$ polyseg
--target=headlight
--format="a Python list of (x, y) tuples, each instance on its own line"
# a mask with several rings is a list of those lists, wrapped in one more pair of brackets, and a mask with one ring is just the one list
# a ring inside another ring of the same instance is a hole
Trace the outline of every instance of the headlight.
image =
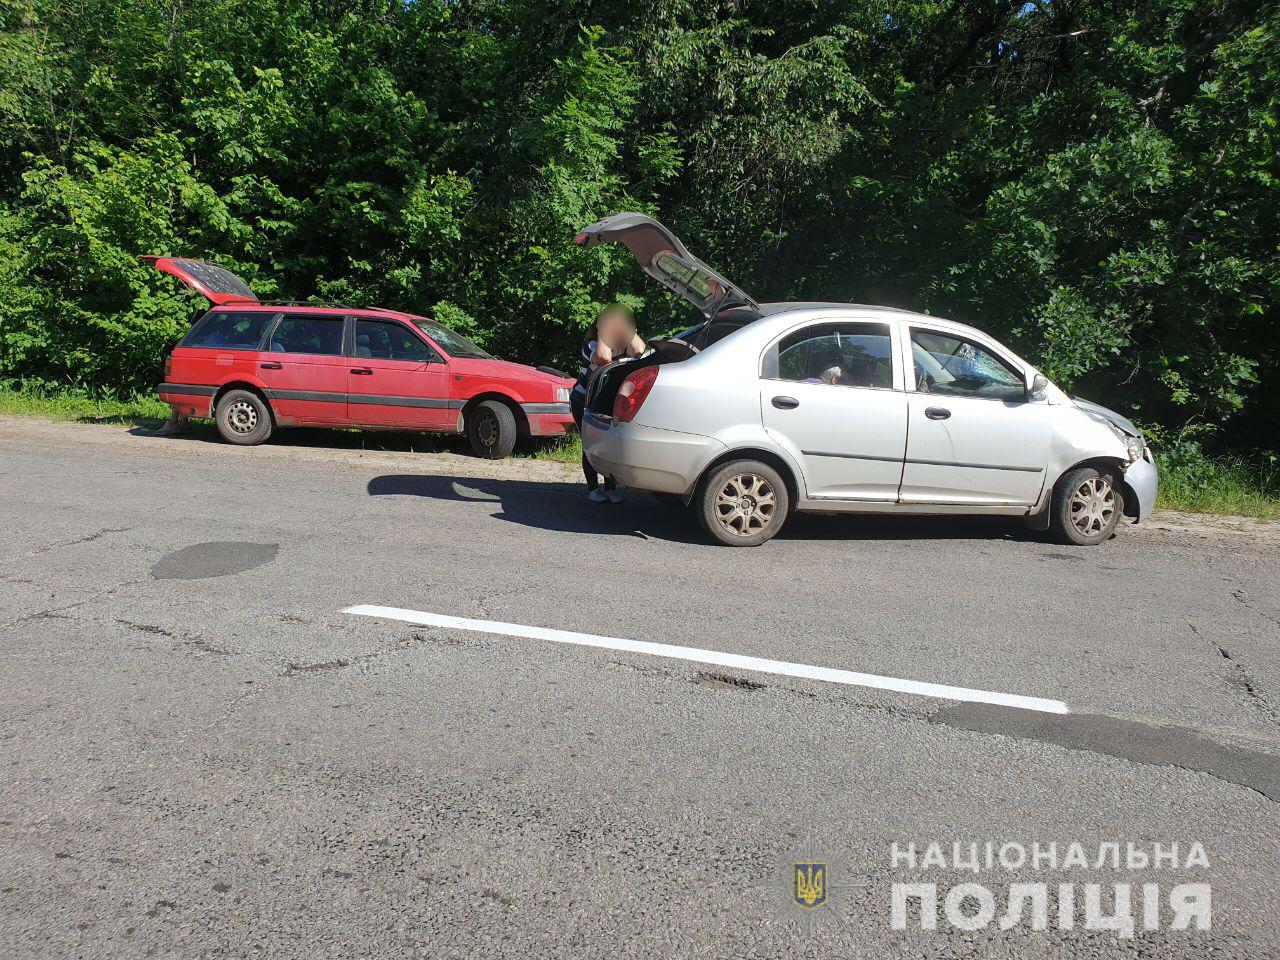
[(570, 402), (570, 388), (562, 387), (556, 388), (556, 402), (561, 403), (566, 403)]
[(1143, 458), (1146, 447), (1145, 440), (1141, 437), (1135, 437), (1126, 435), (1124, 438), (1128, 455), (1131, 463)]

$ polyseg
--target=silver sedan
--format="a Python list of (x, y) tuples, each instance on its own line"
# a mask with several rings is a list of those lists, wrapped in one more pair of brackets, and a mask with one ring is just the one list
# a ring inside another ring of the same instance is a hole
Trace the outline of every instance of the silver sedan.
[(582, 439), (587, 457), (598, 470), (675, 505), (691, 506), (709, 535), (724, 545), (755, 546), (777, 535), (792, 510), (828, 513), (992, 514), (1024, 517), (1032, 529), (1049, 530), (1066, 543), (1094, 546), (1111, 537), (1123, 515), (1141, 521), (1153, 511), (1158, 483), (1156, 464), (1139, 430), (1122, 415), (1066, 394), (1000, 342), (963, 324), (883, 307), (827, 303), (759, 303), (695, 257), (663, 225), (641, 214), (623, 213), (591, 225), (574, 238), (582, 246), (615, 241), (627, 247), (650, 276), (696, 305), (706, 319), (674, 338), (656, 340), (645, 357), (601, 368), (589, 384)]

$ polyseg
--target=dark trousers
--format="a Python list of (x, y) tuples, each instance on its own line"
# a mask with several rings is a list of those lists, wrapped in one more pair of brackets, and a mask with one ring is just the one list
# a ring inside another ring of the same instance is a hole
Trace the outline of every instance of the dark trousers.
[[(580, 433), (585, 410), (585, 395), (582, 391), (574, 390), (571, 394), (570, 400), (572, 417)], [(585, 479), (589, 490), (595, 490), (599, 485), (599, 475), (583, 453), (582, 466)], [(613, 490), (616, 486), (616, 482), (612, 476), (606, 476), (604, 482), (605, 490)]]

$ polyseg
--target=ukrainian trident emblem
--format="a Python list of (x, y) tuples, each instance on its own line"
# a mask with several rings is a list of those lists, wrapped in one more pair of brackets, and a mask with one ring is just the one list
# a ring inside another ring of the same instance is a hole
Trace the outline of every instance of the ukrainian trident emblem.
[(794, 876), (793, 899), (796, 904), (806, 909), (812, 909), (825, 905), (827, 898), (827, 864), (823, 862), (792, 863)]

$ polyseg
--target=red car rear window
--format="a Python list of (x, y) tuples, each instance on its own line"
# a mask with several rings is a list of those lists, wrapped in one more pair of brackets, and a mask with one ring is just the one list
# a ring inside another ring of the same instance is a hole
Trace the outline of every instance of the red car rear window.
[(256, 299), (251, 289), (238, 277), (221, 267), (207, 262), (183, 259), (176, 259), (172, 262), (193, 278), (203, 284), (213, 293), (238, 296), (250, 299)]

